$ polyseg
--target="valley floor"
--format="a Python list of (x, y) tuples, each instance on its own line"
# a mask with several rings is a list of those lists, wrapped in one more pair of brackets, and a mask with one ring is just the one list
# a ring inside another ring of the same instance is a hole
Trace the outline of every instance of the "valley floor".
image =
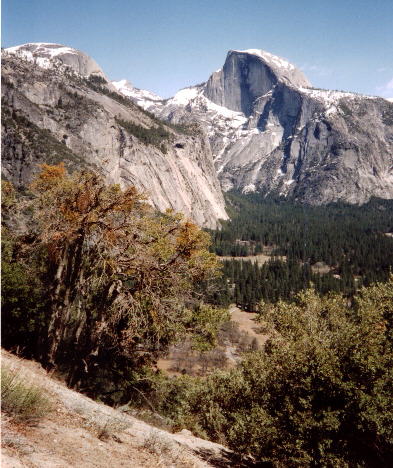
[(158, 360), (157, 368), (169, 375), (179, 375), (182, 373), (193, 375), (205, 376), (215, 368), (219, 368), (224, 369), (234, 367), (241, 359), (242, 353), (247, 350), (254, 339), (255, 341), (255, 348), (262, 348), (268, 337), (266, 334), (261, 333), (261, 324), (256, 321), (257, 314), (244, 311), (232, 304), (228, 309), (230, 316), (230, 320), (227, 324), (235, 327), (236, 332), (231, 334), (230, 332), (219, 338), (217, 346), (209, 353), (203, 353), (193, 350), (189, 343), (183, 343), (179, 345), (172, 346), (167, 356)]

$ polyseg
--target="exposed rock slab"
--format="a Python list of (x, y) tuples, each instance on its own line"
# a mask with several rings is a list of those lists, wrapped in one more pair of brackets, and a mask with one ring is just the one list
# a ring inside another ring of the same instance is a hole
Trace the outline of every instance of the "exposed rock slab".
[[(70, 168), (90, 167), (102, 172), (110, 183), (119, 183), (123, 186), (134, 185), (146, 193), (153, 204), (160, 210), (170, 208), (184, 213), (199, 224), (208, 227), (216, 227), (219, 219), (227, 219), (223, 198), (214, 167), (209, 143), (206, 137), (196, 130), (193, 134), (180, 133), (150, 116), (129, 100), (114, 92), (114, 86), (105, 84), (103, 73), (91, 59), (85, 59), (85, 54), (65, 47), (28, 45), (3, 53), (2, 79), (3, 117), (3, 175), (18, 185), (27, 185), (38, 168), (38, 164), (43, 162), (56, 163), (63, 159)], [(127, 130), (122, 122), (126, 122), (150, 132), (163, 131), (165, 136), (161, 145), (145, 143), (140, 136)], [(52, 62), (51, 53), (56, 58)]]
[[(231, 466), (230, 457), (234, 454), (224, 446), (193, 436), (189, 430), (173, 434), (150, 425), (126, 412), (115, 409), (94, 401), (89, 398), (66, 387), (60, 382), (51, 378), (37, 363), (20, 359), (2, 350), (2, 366), (12, 370), (25, 381), (41, 388), (52, 405), (52, 410), (37, 426), (24, 428), (13, 424), (6, 415), (2, 415), (2, 466), (12, 468), (28, 467), (44, 468), (77, 466), (83, 468), (97, 467), (104, 468), (108, 466), (144, 468), (155, 467), (166, 467), (181, 468), (185, 467), (208, 468), (215, 466)], [(107, 437), (99, 437), (104, 429)]]
[(219, 179), (223, 190), (237, 189), (244, 192), (257, 191), (267, 194), (278, 194), (313, 204), (321, 204), (338, 201), (365, 203), (370, 197), (393, 198), (393, 104), (386, 99), (344, 92), (314, 89), (300, 71), (286, 60), (261, 50), (251, 49), (243, 51), (229, 51), (223, 68), (212, 74), (206, 83), (181, 90), (171, 99), (164, 101), (145, 100), (143, 106), (162, 118), (178, 123), (196, 121), (203, 126), (209, 138)]

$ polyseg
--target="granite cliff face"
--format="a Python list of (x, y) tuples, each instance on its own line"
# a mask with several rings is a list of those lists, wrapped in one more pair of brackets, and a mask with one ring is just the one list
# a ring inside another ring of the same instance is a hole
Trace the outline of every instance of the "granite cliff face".
[(2, 136), (3, 158), (2, 168), (3, 176), (18, 185), (27, 185), (41, 162), (54, 163), (64, 161), (69, 168), (89, 167), (99, 171), (112, 183), (119, 183), (123, 186), (134, 185), (145, 192), (153, 204), (160, 210), (171, 208), (184, 213), (203, 226), (216, 227), (218, 220), (227, 218), (224, 201), (214, 167), (209, 143), (206, 137), (196, 129), (183, 131), (167, 126), (144, 111), (127, 98), (117, 93), (115, 87), (107, 81), (104, 73), (94, 61), (85, 54), (70, 48), (53, 44), (28, 44), (3, 51), (2, 85)]
[(247, 117), (251, 116), (256, 101), (276, 86), (280, 80), (288, 85), (299, 86), (309, 86), (310, 84), (300, 71), (287, 61), (263, 51), (255, 50), (247, 51), (230, 51), (222, 69), (212, 74), (204, 88), (204, 95), (214, 103), (227, 108), (233, 111), (241, 112)]
[(170, 207), (191, 217), (201, 225), (215, 227), (218, 219), (227, 219), (220, 187), (224, 190), (258, 191), (265, 194), (279, 194), (312, 204), (321, 204), (340, 200), (355, 203), (363, 203), (373, 196), (393, 199), (393, 104), (385, 99), (342, 92), (314, 89), (298, 69), (284, 59), (256, 49), (229, 52), (223, 68), (213, 73), (206, 83), (180, 90), (173, 98), (165, 100), (151, 92), (135, 88), (126, 80), (110, 83), (97, 63), (82, 52), (61, 45), (38, 43), (10, 48), (3, 52), (3, 176), (20, 185), (27, 184), (40, 162), (66, 161), (69, 167), (92, 167), (100, 171), (112, 182), (120, 182), (123, 186), (134, 184), (146, 192), (156, 207), (162, 210)]
[(286, 60), (263, 51), (251, 49), (244, 51), (230, 51), (222, 69), (213, 73), (206, 83), (181, 90), (171, 99), (165, 101), (139, 100), (141, 105), (162, 118), (176, 123), (196, 121), (203, 126), (209, 138), (219, 179), (223, 190), (238, 189), (244, 192), (255, 191), (285, 195), (306, 203), (321, 204), (340, 200), (352, 203), (363, 203), (371, 197), (393, 198), (393, 105), (388, 100), (351, 93), (314, 89), (300, 71)]

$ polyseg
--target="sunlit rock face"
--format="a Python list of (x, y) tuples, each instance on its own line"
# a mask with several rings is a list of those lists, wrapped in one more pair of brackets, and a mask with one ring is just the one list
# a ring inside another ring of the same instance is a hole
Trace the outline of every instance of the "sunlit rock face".
[[(261, 50), (229, 51), (223, 67), (211, 75), (207, 82), (180, 90), (174, 97), (164, 100), (152, 92), (135, 88), (127, 79), (110, 83), (99, 65), (85, 53), (59, 44), (34, 43), (10, 48), (3, 53), (3, 106), (11, 121), (13, 111), (55, 139), (44, 152), (31, 126), (18, 132), (8, 119), (3, 120), (3, 175), (20, 184), (26, 184), (40, 161), (53, 160), (55, 142), (62, 146), (64, 155), (77, 166), (84, 165), (98, 169), (111, 181), (118, 182), (124, 186), (134, 184), (146, 192), (155, 206), (160, 209), (172, 208), (185, 213), (203, 226), (216, 226), (219, 218), (226, 219), (222, 190), (236, 189), (245, 192), (257, 191), (266, 194), (277, 194), (308, 203), (319, 204), (340, 200), (355, 203), (363, 203), (371, 197), (393, 198), (393, 103), (386, 99), (346, 92), (314, 89), (300, 70), (286, 60)], [(145, 144), (134, 135), (127, 133), (119, 123), (119, 118), (150, 129), (161, 124), (143, 110), (153, 113), (160, 119), (177, 124), (197, 123), (198, 130), (187, 134), (170, 127), (165, 130), (172, 135), (162, 148)], [(92, 82), (104, 88), (105, 93), (90, 85)], [(124, 102), (115, 97), (120, 95), (126, 98)]]
[(279, 81), (285, 82), (289, 85), (300, 86), (309, 86), (309, 83), (300, 71), (283, 59), (271, 55), (263, 51), (230, 51), (222, 69), (212, 74), (206, 84), (204, 95), (214, 103), (234, 111), (241, 112), (248, 117), (252, 114), (256, 100), (267, 93), (275, 87)]
[[(4, 177), (19, 186), (27, 186), (43, 161), (52, 164), (64, 161), (70, 170), (89, 168), (100, 172), (112, 183), (118, 183), (124, 187), (134, 185), (144, 192), (152, 204), (162, 211), (168, 208), (181, 212), (202, 226), (217, 228), (220, 219), (227, 219), (224, 200), (214, 166), (210, 145), (206, 135), (198, 131), (186, 134), (165, 125), (145, 112), (130, 100), (117, 93), (115, 85), (105, 82), (105, 75), (96, 62), (82, 52), (60, 45), (39, 43), (20, 46), (5, 50), (2, 55), (2, 105), (3, 109), (2, 130), (2, 173)], [(150, 144), (125, 129), (121, 122), (128, 122), (152, 132), (162, 127), (166, 135), (161, 144)]]
[(257, 191), (266, 194), (278, 194), (309, 203), (319, 204), (342, 200), (352, 203), (363, 203), (371, 197), (393, 198), (393, 104), (385, 99), (346, 92), (315, 89), (309, 83), (301, 71), (284, 59), (260, 50), (251, 49), (244, 51), (230, 51), (222, 68), (212, 74), (206, 83), (180, 90), (173, 98), (163, 101), (144, 101), (144, 107), (164, 119), (178, 123), (195, 121), (202, 125), (209, 138), (217, 173), (223, 190), (237, 189), (244, 192)]

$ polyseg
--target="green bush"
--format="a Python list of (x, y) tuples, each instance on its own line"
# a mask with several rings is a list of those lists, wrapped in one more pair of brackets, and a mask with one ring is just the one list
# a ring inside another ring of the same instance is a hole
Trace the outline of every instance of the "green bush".
[(3, 366), (1, 370), (1, 409), (15, 420), (20, 422), (29, 423), (34, 423), (45, 416), (50, 412), (51, 408), (50, 402), (44, 393), (43, 389), (27, 382), (18, 373), (18, 372), (7, 367)]
[(292, 303), (279, 302), (275, 305), (262, 305), (261, 317), (270, 337), (263, 351), (250, 353), (238, 367), (228, 372), (218, 372), (203, 380), (190, 378), (175, 380), (162, 392), (162, 410), (180, 426), (186, 426), (200, 435), (224, 442), (237, 452), (251, 454), (259, 460), (271, 463), (276, 467), (393, 467), (393, 282), (393, 276), (390, 281), (362, 289), (350, 307), (346, 298), (336, 294), (320, 298), (313, 290), (300, 293)]
[[(47, 290), (42, 279), (46, 272), (39, 254), (31, 257), (29, 266), (20, 261), (17, 257), (21, 247), (11, 232), (3, 226), (1, 244), (2, 249), (1, 268), (1, 309), (2, 327), (1, 332), (2, 346), (7, 349), (14, 349), (18, 347), (25, 357), (39, 356), (43, 351), (40, 337), (47, 326), (48, 320), (47, 306), (48, 298)], [(5, 205), (5, 198), (3, 192), (3, 219), (12, 216), (12, 205), (9, 211)]]

